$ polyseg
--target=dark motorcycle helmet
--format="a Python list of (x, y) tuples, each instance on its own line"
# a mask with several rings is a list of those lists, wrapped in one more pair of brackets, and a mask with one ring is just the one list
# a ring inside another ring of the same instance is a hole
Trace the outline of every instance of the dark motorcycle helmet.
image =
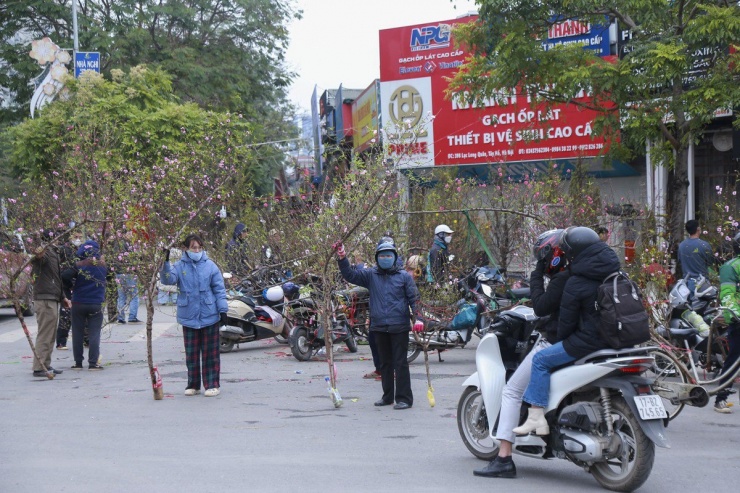
[(533, 248), (533, 256), (538, 261), (544, 260), (546, 264), (544, 275), (551, 276), (565, 269), (567, 262), (564, 251), (560, 248), (560, 240), (564, 230), (560, 229), (553, 229), (545, 232), (539, 235)]
[(379, 246), (383, 244), (388, 243), (395, 246), (395, 241), (392, 236), (387, 235), (383, 235), (385, 236), (381, 237), (377, 244), (377, 246)]
[(601, 241), (598, 235), (594, 230), (587, 227), (570, 227), (563, 231), (560, 240), (560, 247), (564, 252), (567, 259), (571, 262), (582, 252), (588, 247)]
[(398, 258), (398, 254), (396, 248), (394, 244), (389, 242), (385, 242), (379, 244), (376, 249), (375, 254), (375, 260), (377, 265), (377, 259), (379, 252), (390, 251), (394, 254), (395, 259), (394, 260), (394, 265)]

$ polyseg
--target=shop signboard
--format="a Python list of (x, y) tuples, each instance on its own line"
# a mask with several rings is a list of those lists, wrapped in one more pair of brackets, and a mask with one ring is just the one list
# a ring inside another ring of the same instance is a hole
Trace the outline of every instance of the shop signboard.
[(376, 80), (367, 88), (353, 101), (352, 106), (353, 147), (356, 152), (362, 152), (373, 145), (374, 143), (379, 141), (378, 135), (379, 125), (379, 81)]
[(542, 42), (543, 49), (548, 50), (556, 46), (574, 44), (579, 44), (585, 49), (594, 51), (600, 56), (606, 56), (610, 55), (610, 46), (609, 25), (606, 19), (604, 24), (592, 24), (575, 19), (553, 19), (554, 22), (548, 30), (548, 35), (547, 40)]
[(78, 52), (80, 51), (74, 53), (74, 74), (75, 78), (79, 78), (82, 72), (89, 70), (100, 73), (100, 52)]
[(404, 167), (458, 165), (555, 160), (597, 156), (603, 153), (606, 141), (593, 137), (592, 123), (598, 113), (586, 107), (591, 102), (587, 94), (583, 94), (572, 103), (553, 106), (549, 109), (535, 103), (525, 93), (513, 90), (475, 106), (469, 105), (463, 93), (446, 98), (448, 81), (464, 62), (467, 52), (454, 46), (451, 29), (455, 24), (475, 20), (473, 16), (448, 21), (384, 30), (380, 32), (381, 91), (381, 110), (384, 131), (395, 136), (397, 141), (389, 140), (390, 153), (405, 157), (400, 164)]

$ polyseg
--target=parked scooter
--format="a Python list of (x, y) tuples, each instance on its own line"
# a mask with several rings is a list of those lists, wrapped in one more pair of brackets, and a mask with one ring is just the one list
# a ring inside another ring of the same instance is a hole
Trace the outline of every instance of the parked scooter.
[(726, 348), (722, 346), (725, 339), (721, 333), (713, 339), (711, 353), (707, 347), (707, 338), (709, 327), (720, 313), (716, 303), (718, 294), (716, 287), (710, 285), (706, 279), (700, 277), (696, 282), (696, 289), (692, 293), (685, 280), (681, 278), (672, 288), (669, 295), (669, 308), (670, 312), (667, 326), (663, 325), (656, 327), (656, 332), (674, 345), (687, 350), (692, 356), (694, 363), (716, 376), (721, 370), (725, 360)]
[(483, 297), (485, 308), (478, 320), (475, 329), (475, 335), (481, 338), (486, 335), (495, 314), (502, 310), (528, 300), (531, 295), (530, 288), (522, 282), (515, 287), (509, 287), (503, 273), (497, 268), (485, 266), (475, 268), (461, 280), (473, 292)]
[[(621, 350), (604, 350), (593, 353), (553, 373), (551, 379), (549, 402), (545, 410), (551, 434), (543, 436), (532, 435), (518, 436), (512, 448), (515, 454), (541, 459), (556, 458), (566, 459), (588, 471), (604, 488), (616, 491), (634, 491), (646, 481), (651, 471), (656, 447), (669, 447), (665, 431), (666, 413), (661, 399), (652, 390), (652, 381), (640, 376), (655, 363), (647, 348), (632, 348)], [(502, 391), (513, 363), (524, 357), (510, 351), (512, 337), (515, 341), (514, 348), (523, 343), (531, 349), (540, 335), (534, 332), (534, 342), (524, 331), (516, 328), (524, 324), (510, 323), (522, 319), (517, 316), (508, 323), (497, 318), (488, 334), (480, 341), (476, 353), (476, 372), (463, 383), (464, 390), (458, 404), (458, 428), (463, 442), (471, 453), (480, 459), (491, 460), (497, 455), (499, 446), (495, 438), (497, 421), (501, 406)], [(705, 405), (707, 400), (697, 399), (686, 404)], [(522, 411), (521, 424), (527, 415)]]
[[(293, 326), (290, 331), (289, 342), (293, 356), (300, 361), (308, 361), (325, 347), (324, 324), (321, 323), (314, 300), (309, 297), (299, 297), (289, 297), (287, 302), (288, 314), (292, 321)], [(345, 344), (350, 352), (355, 354), (358, 350), (356, 339), (348, 321), (347, 316), (343, 310), (336, 307), (332, 301), (333, 307), (331, 318), (331, 335), (333, 344)]]
[(261, 298), (263, 304), (258, 305), (254, 297), (247, 295), (238, 289), (231, 291), (227, 299), (228, 306), (227, 325), (220, 327), (220, 352), (225, 353), (230, 352), (240, 344), (268, 338), (284, 338), (288, 336), (290, 325), (278, 310), (282, 310), (284, 295), (281, 285), (266, 289)]
[(422, 308), (420, 318), (424, 323), (424, 331), (419, 333), (410, 332), (407, 356), (407, 360), (410, 364), (417, 358), (426, 345), (428, 350), (437, 350), (439, 362), (444, 362), (441, 357), (441, 351), (456, 348), (464, 348), (472, 337), (473, 332), (478, 325), (483, 314), (487, 312), (488, 306), (486, 298), (467, 287), (465, 283), (461, 281), (458, 286), (464, 293), (464, 297), (456, 304), (458, 308), (456, 316), (450, 321), (444, 321), (438, 316), (430, 312), (428, 308)]

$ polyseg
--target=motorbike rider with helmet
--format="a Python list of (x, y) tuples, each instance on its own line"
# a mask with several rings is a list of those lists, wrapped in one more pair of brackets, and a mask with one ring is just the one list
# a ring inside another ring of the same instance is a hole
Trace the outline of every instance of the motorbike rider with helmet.
[[(413, 400), (407, 356), (411, 315), (417, 313), (418, 291), (411, 275), (397, 265), (398, 256), (394, 243), (382, 243), (377, 246), (375, 253), (376, 267), (370, 268), (351, 267), (342, 243), (335, 244), (340, 272), (346, 281), (369, 289), (370, 332), (374, 333), (379, 357), (383, 394), (382, 398), (376, 402), (374, 406), (386, 406), (395, 403), (394, 409), (409, 409), (413, 404)], [(414, 325), (414, 330), (423, 330), (423, 322), (417, 321)]]
[(440, 283), (444, 281), (447, 273), (447, 263), (448, 265), (447, 249), (452, 239), (452, 235), (454, 231), (444, 224), (439, 224), (434, 231), (434, 239), (433, 244), (429, 251), (427, 266), (427, 282), (434, 283)]
[(561, 234), (560, 246), (570, 264), (570, 276), (565, 285), (561, 302), (557, 336), (561, 341), (539, 352), (533, 357), (531, 379), (522, 399), (531, 405), (526, 422), (512, 431), (520, 436), (535, 431), (537, 435), (549, 435), (549, 426), (544, 414), (544, 409), (548, 403), (550, 388), (550, 373), (553, 368), (569, 363), (596, 351), (610, 347), (602, 338), (599, 330), (600, 322), (596, 304), (598, 287), (607, 276), (620, 270), (620, 263), (616, 253), (603, 242), (595, 231), (586, 227), (570, 227)]
[[(721, 305), (728, 307), (740, 314), (740, 294), (738, 287), (740, 280), (740, 232), (734, 236), (732, 244), (735, 257), (721, 266), (720, 271), (720, 293)], [(727, 336), (729, 351), (721, 372), (722, 377), (719, 382), (720, 385), (726, 382), (729, 378), (727, 373), (740, 356), (740, 323), (730, 311), (725, 311), (724, 316), (729, 325)], [(714, 411), (725, 414), (733, 413), (726, 401), (731, 392), (732, 384), (730, 386), (717, 394), (714, 407)]]
[[(538, 263), (530, 276), (530, 285), (532, 306), (536, 315), (540, 317), (550, 316), (544, 327), (544, 336), (523, 360), (504, 387), (502, 394), (502, 401), (496, 437), (500, 444), (498, 454), (486, 467), (474, 471), (474, 475), (486, 477), (501, 477), (512, 478), (516, 476), (516, 468), (512, 459), (512, 445), (515, 439), (515, 435), (512, 430), (519, 422), (523, 394), (530, 380), (533, 359), (536, 354), (559, 341), (557, 334), (558, 320), (561, 300), (565, 285), (570, 276), (565, 255), (559, 244), (563, 229), (548, 230), (539, 235), (533, 248), (533, 254)], [(550, 279), (545, 291), (545, 277)]]

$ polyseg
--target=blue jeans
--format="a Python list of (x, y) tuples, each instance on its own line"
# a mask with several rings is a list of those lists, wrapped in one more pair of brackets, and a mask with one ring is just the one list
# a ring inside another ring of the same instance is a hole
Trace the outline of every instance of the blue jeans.
[(128, 320), (133, 321), (137, 320), (139, 304), (139, 295), (137, 282), (138, 280), (135, 275), (127, 274), (120, 274), (116, 276), (118, 283), (118, 299), (117, 304), (118, 316), (118, 320), (124, 321), (126, 308), (129, 308), (129, 315)]
[(560, 342), (542, 350), (535, 355), (532, 361), (532, 369), (530, 381), (524, 394), (523, 400), (536, 407), (547, 407), (549, 397), (551, 370), (556, 367), (572, 362), (576, 359), (568, 354), (564, 348), (562, 342)]

